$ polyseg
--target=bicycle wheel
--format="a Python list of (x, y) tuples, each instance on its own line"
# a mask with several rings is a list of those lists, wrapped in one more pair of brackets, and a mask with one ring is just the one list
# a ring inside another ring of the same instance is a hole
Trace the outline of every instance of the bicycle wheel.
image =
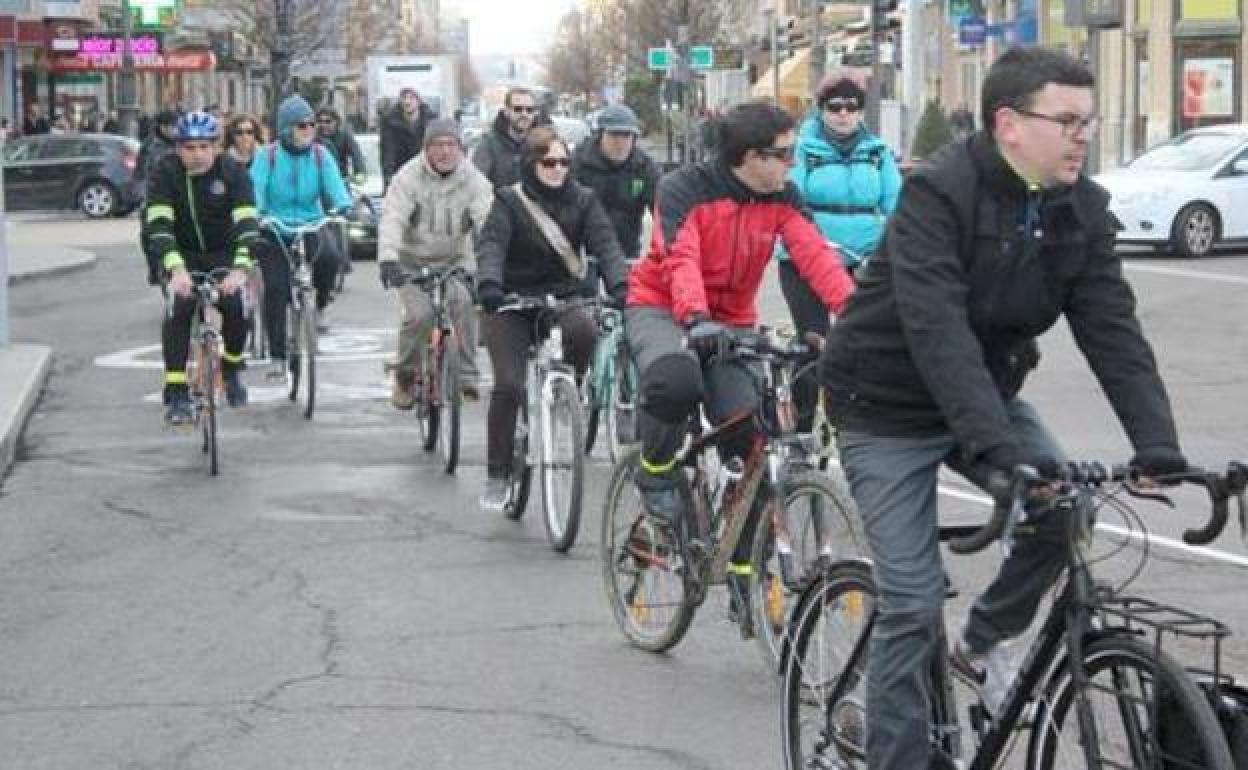
[(441, 414), (440, 396), (438, 389), (439, 381), (434, 379), (440, 375), (440, 371), (438, 346), (432, 342), (426, 344), (421, 374), (420, 397), (417, 408), (417, 415), (423, 441), (423, 447), (426, 452), (432, 452), (437, 447)]
[(875, 609), (876, 592), (868, 565), (860, 562), (841, 562), (832, 566), (804, 591), (790, 621), (790, 642), (783, 659), (782, 734), (786, 770), (811, 770), (819, 768), (866, 768), (866, 672), (868, 641)]
[(609, 455), (612, 462), (618, 462), (628, 447), (637, 441), (636, 412), (636, 399), (639, 378), (635, 363), (625, 346), (621, 344), (617, 349), (610, 386), (605, 398), (606, 406), (606, 425)]
[(603, 400), (599, 395), (599, 386), (593, 379), (597, 374), (591, 371), (584, 386), (585, 396), (582, 402), (586, 414), (584, 452), (587, 456), (591, 455), (596, 439), (601, 416), (603, 409), (601, 405)]
[(257, 269), (249, 280), (246, 290), (247, 294), (249, 315), (248, 350), (253, 360), (264, 360), (268, 358), (269, 353), (267, 332), (264, 313), (264, 305), (263, 282)]
[(296, 401), (302, 381), (303, 365), (303, 343), (301, 331), (303, 326), (304, 302), (303, 298), (298, 298), (288, 305), (286, 310), (287, 318), (287, 368), (289, 373), (288, 392), (288, 399), (292, 402)]
[(219, 376), (215, 352), (212, 348), (212, 343), (205, 341), (200, 343), (199, 354), (202, 362), (198, 372), (201, 379), (203, 413), (201, 419), (204, 441), (204, 450), (209, 456), (210, 474), (216, 476), (219, 472), (219, 453), (217, 423), (217, 380)]
[(459, 456), (462, 396), (460, 388), (459, 361), (456, 350), (459, 341), (451, 337), (443, 336), (443, 343), (439, 348), (439, 374), (437, 400), (441, 402), (442, 410), (439, 443), (446, 473), (451, 474), (455, 472)]
[(504, 509), (504, 515), (513, 520), (521, 519), (525, 511), (530, 493), (533, 468), (528, 461), (528, 449), (530, 438), (527, 405), (523, 400), (517, 412), (517, 420), (511, 473), (509, 478), (510, 486), (508, 501)]
[(305, 400), (304, 415), (306, 419), (311, 419), (315, 408), (317, 385), (317, 375), (316, 362), (318, 343), (317, 320), (317, 311), (314, 304), (305, 297), (300, 334), (302, 338), (302, 361), (304, 385), (303, 390)]
[(549, 379), (550, 392), (543, 404), (542, 444), (543, 448), (540, 473), (545, 526), (550, 544), (556, 552), (566, 553), (575, 542), (579, 527), (583, 488), (584, 456), (581, 449), (584, 445), (579, 396), (576, 387), (566, 378)]
[(756, 639), (766, 664), (775, 670), (781, 655), (786, 621), (802, 587), (813, 575), (817, 562), (830, 563), (867, 557), (867, 547), (855, 506), (847, 491), (828, 477), (813, 471), (795, 473), (784, 482), (784, 507), (780, 513), (789, 542), (782, 545), (777, 542), (774, 515), (760, 516), (751, 550), (751, 570), (748, 587)]
[[(1087, 680), (1083, 691), (1088, 701), (1087, 718), (1082, 718), (1069, 660), (1050, 677), (1037, 716), (1028, 753), (1028, 769), (1045, 770), (1052, 768), (1085, 768), (1089, 766), (1084, 743), (1091, 745), (1102, 768), (1233, 770), (1234, 766), (1226, 741), (1208, 699), (1175, 660), (1146, 641), (1121, 633), (1089, 643), (1082, 653)], [(1182, 735), (1181, 747), (1162, 744), (1160, 737), (1166, 733)]]
[[(690, 601), (686, 589), (683, 561), (676, 538), (680, 536), (668, 527), (656, 526), (646, 516), (634, 479), (639, 466), (640, 448), (629, 451), (616, 465), (605, 497), (600, 542), (603, 581), (607, 600), (617, 625), (629, 641), (639, 648), (656, 653), (665, 651), (678, 644), (689, 628), (697, 607)], [(681, 487), (686, 504), (691, 504), (689, 488), (687, 484)]]

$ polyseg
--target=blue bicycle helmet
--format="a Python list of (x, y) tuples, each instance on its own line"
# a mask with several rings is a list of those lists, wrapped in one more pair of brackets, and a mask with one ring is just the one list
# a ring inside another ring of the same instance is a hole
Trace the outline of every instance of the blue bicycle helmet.
[(216, 118), (206, 112), (194, 111), (182, 115), (178, 120), (176, 126), (176, 141), (215, 140), (219, 137), (219, 124)]

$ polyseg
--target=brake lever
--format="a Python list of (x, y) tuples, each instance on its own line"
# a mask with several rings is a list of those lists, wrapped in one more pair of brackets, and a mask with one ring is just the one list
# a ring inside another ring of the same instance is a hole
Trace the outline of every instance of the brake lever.
[(1124, 487), (1129, 495), (1136, 498), (1159, 503), (1164, 505), (1172, 510), (1176, 509), (1176, 505), (1173, 500), (1169, 495), (1162, 491), (1160, 487), (1143, 487), (1138, 484), (1136, 480), (1132, 480), (1125, 483)]

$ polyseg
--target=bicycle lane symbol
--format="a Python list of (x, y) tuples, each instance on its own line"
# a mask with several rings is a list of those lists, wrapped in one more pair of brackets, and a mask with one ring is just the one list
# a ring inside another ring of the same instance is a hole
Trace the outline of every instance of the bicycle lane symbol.
[[(322, 335), (319, 341), (317, 361), (319, 371), (318, 396), (328, 401), (352, 401), (385, 399), (389, 397), (389, 385), (382, 372), (381, 363), (393, 357), (397, 333), (392, 329), (342, 327)], [(163, 367), (160, 344), (135, 347), (97, 356), (93, 362), (96, 367), (115, 369), (144, 369), (159, 372)], [(251, 371), (244, 379), (248, 382), (249, 400), (253, 403), (279, 402), (287, 399), (286, 388), (261, 385), (259, 372), (268, 362), (248, 358)], [(361, 380), (359, 369), (354, 370), (356, 377), (342, 377), (343, 369), (340, 364), (378, 362), (375, 373)], [(144, 402), (157, 403), (161, 402), (161, 392), (157, 391), (143, 395)]]

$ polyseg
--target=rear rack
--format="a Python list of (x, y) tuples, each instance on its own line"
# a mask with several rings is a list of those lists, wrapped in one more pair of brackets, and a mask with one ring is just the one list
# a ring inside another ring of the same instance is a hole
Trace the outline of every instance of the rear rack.
[(1104, 594), (1098, 598), (1097, 607), (1104, 618), (1118, 621), (1117, 626), (1138, 634), (1152, 636), (1154, 648), (1159, 654), (1165, 634), (1207, 642), (1212, 647), (1210, 658), (1211, 668), (1196, 668), (1191, 670), (1211, 673), (1214, 682), (1221, 681), (1221, 642), (1231, 634), (1229, 627), (1220, 621), (1194, 612), (1141, 597), (1109, 596)]

